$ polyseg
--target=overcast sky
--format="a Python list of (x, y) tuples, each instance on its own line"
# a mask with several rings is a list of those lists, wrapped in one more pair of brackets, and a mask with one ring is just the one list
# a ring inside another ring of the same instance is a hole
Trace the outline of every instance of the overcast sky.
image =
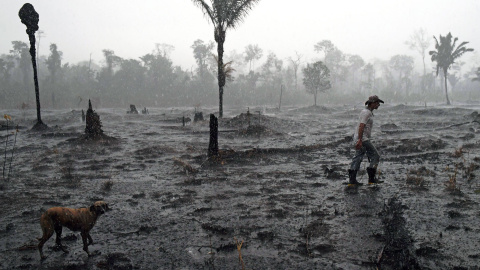
[[(430, 36), (446, 35), (449, 31), (461, 41), (469, 41), (468, 46), (480, 52), (480, 0), (342, 0), (330, 1), (308, 0), (261, 0), (238, 27), (227, 31), (225, 50), (227, 54), (233, 50), (241, 53), (248, 44), (258, 44), (264, 51), (264, 55), (271, 51), (282, 59), (295, 56), (295, 52), (303, 55), (302, 62), (310, 62), (324, 57), (314, 52), (314, 44), (325, 39), (331, 40), (344, 53), (361, 55), (366, 61), (376, 58), (387, 60), (392, 56), (398, 54), (407, 54), (415, 57), (417, 64), (421, 61), (419, 54), (408, 49), (405, 43), (416, 30), (423, 27)], [(35, 0), (31, 0), (40, 17), (39, 25), (45, 36), (41, 38), (40, 55), (49, 55), (49, 43), (56, 43), (59, 50), (63, 52), (63, 62), (75, 63), (89, 59), (90, 53), (97, 64), (102, 64), (102, 49), (110, 49), (123, 58), (137, 58), (153, 51), (156, 43), (172, 44), (175, 48), (171, 55), (173, 63), (189, 69), (195, 65), (191, 46), (195, 40), (213, 41), (213, 27), (197, 6), (190, 0)], [(24, 2), (16, 0), (1, 0), (0, 17), (0, 54), (7, 54), (12, 47), (11, 41), (20, 40), (28, 43), (28, 37), (17, 13)], [(469, 54), (461, 59), (471, 64), (478, 58), (478, 54)], [(435, 46), (432, 39), (431, 50)]]

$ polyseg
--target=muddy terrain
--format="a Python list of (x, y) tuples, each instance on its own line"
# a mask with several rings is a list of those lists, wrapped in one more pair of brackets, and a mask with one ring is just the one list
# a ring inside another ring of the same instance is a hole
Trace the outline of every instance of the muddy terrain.
[[(126, 114), (126, 108), (96, 110), (103, 124), (103, 131), (113, 139), (82, 140), (85, 127), (79, 110), (43, 110), (42, 119), (51, 128), (41, 132), (29, 131), (35, 122), (36, 111), (2, 110), (0, 115), (8, 114), (20, 126), (16, 139), (13, 160), (7, 155), (7, 177), (0, 180), (0, 269), (243, 269), (415, 269), (479, 269), (480, 261), (480, 169), (480, 125), (479, 106), (429, 106), (383, 105), (375, 112), (373, 137), (381, 156), (378, 175), (385, 183), (375, 186), (366, 185), (356, 188), (346, 187), (348, 165), (353, 152), (351, 137), (360, 106), (342, 105), (338, 106), (273, 109), (250, 108), (251, 116), (244, 108), (227, 110), (219, 121), (220, 159), (210, 160), (206, 157), (209, 135), (209, 121), (188, 122), (183, 127), (181, 118), (193, 119), (194, 111), (189, 108), (149, 108), (150, 114)], [(65, 253), (55, 247), (54, 236), (45, 244), (44, 253), (49, 257), (41, 262), (36, 245), (41, 233), (39, 218), (46, 209), (54, 206), (87, 207), (97, 200), (107, 201), (112, 209), (100, 218), (90, 233), (95, 243), (88, 248), (99, 255), (90, 257), (83, 251), (80, 233), (63, 229), (63, 242), (71, 252)], [(358, 179), (365, 183), (367, 179), (364, 160)], [(1, 143), (6, 139), (6, 122), (2, 120)], [(205, 120), (216, 109), (202, 108)], [(2, 169), (4, 164), (4, 146), (0, 146)]]

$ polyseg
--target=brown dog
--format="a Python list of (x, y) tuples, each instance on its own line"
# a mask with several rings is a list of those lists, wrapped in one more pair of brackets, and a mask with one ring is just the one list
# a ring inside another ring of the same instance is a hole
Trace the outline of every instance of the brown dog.
[(77, 209), (61, 207), (54, 207), (49, 209), (41, 216), (40, 223), (43, 232), (43, 236), (39, 240), (38, 248), (40, 253), (41, 259), (47, 258), (43, 255), (42, 248), (46, 241), (53, 235), (54, 231), (56, 232), (56, 243), (65, 253), (69, 252), (62, 246), (61, 241), (62, 225), (73, 231), (80, 231), (83, 242), (83, 250), (90, 256), (88, 249), (88, 245), (94, 243), (89, 233), (95, 224), (99, 216), (109, 210), (108, 204), (103, 201), (98, 201), (88, 208), (81, 208)]

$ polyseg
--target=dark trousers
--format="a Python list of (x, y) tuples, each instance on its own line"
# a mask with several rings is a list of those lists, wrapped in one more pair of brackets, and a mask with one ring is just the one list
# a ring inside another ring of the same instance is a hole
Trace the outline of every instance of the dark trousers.
[(380, 157), (374, 145), (369, 140), (367, 141), (363, 141), (362, 144), (362, 148), (358, 150), (356, 150), (355, 155), (352, 159), (352, 162), (350, 168), (352, 170), (357, 170), (357, 172), (360, 168), (361, 163), (365, 154), (366, 154), (370, 161), (369, 167), (372, 168), (377, 168), (379, 161)]

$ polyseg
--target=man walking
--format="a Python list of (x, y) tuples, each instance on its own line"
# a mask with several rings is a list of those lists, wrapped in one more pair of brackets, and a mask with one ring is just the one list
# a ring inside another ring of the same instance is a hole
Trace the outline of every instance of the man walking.
[(365, 103), (365, 108), (360, 112), (359, 119), (359, 123), (356, 128), (354, 139), (355, 147), (356, 151), (349, 170), (349, 184), (361, 184), (356, 180), (356, 176), (365, 153), (369, 159), (370, 163), (367, 169), (368, 177), (368, 184), (374, 184), (384, 182), (374, 178), (375, 176), (380, 157), (376, 149), (371, 141), (371, 135), (373, 124), (373, 110), (375, 110), (384, 102), (375, 95), (372, 95)]

